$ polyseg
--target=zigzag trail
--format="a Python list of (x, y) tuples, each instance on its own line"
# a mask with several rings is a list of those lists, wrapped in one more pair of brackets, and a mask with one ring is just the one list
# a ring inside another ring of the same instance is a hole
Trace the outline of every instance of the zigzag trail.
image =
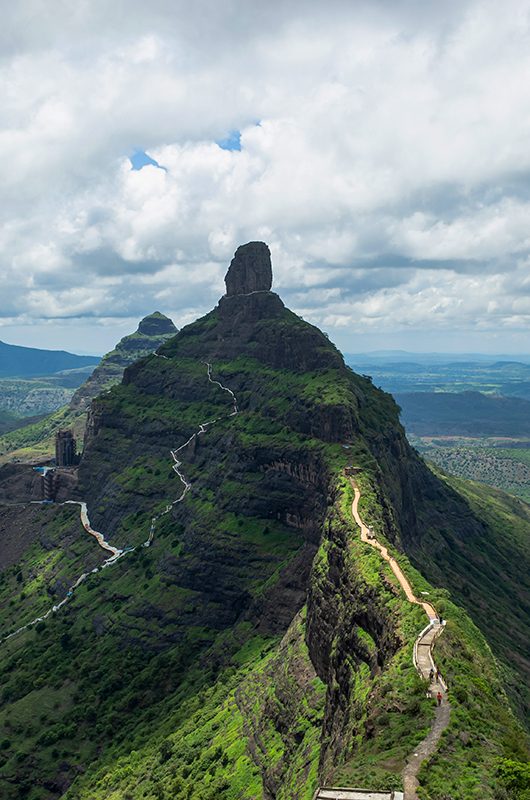
[[(50, 615), (56, 612), (71, 599), (75, 591), (90, 575), (117, 563), (121, 558), (137, 549), (136, 547), (120, 549), (112, 545), (106, 540), (104, 535), (91, 527), (86, 501), (66, 501), (57, 505), (75, 504), (80, 506), (80, 518), (85, 531), (94, 537), (101, 548), (111, 553), (110, 557), (104, 561), (100, 567), (96, 567), (89, 572), (81, 574), (68, 590), (63, 600), (53, 606), (42, 616), (36, 618), (9, 634), (0, 638), (0, 645), (36, 624), (47, 619)], [(191, 484), (180, 470), (182, 464), (177, 455), (183, 450), (196, 438), (206, 433), (210, 426), (223, 419), (227, 419), (238, 414), (237, 400), (234, 392), (212, 377), (212, 365), (208, 362), (203, 362), (207, 369), (208, 381), (229, 394), (232, 401), (232, 412), (200, 424), (198, 430), (182, 445), (176, 449), (169, 451), (174, 462), (172, 468), (179, 478), (183, 486), (182, 492), (176, 499), (169, 503), (162, 512), (152, 517), (148, 539), (138, 547), (149, 547), (152, 543), (154, 537), (157, 521), (162, 517), (170, 513), (174, 506), (182, 502), (191, 488)], [(153, 355), (168, 360), (168, 358), (155, 352)], [(12, 504), (16, 505), (31, 505), (29, 504)]]

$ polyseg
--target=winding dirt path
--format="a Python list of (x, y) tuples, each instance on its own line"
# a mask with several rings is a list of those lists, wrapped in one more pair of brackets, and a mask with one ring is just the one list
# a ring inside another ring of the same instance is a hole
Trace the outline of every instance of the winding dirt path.
[(447, 699), (447, 687), (433, 659), (432, 650), (435, 640), (444, 630), (433, 604), (417, 599), (408, 580), (394, 557), (390, 555), (387, 548), (377, 541), (369, 527), (365, 525), (360, 516), (358, 508), (360, 497), (360, 491), (354, 481), (350, 479), (354, 494), (351, 510), (353, 518), (361, 530), (361, 540), (376, 549), (389, 564), (409, 602), (420, 605), (429, 619), (429, 623), (415, 641), (413, 656), (414, 664), (419, 674), (428, 684), (428, 692), (432, 698), (441, 698), (435, 709), (435, 718), (429, 734), (415, 749), (414, 753), (409, 757), (402, 773), (404, 789), (404, 800), (418, 800), (417, 791), (419, 784), (417, 777), (423, 761), (431, 757), (436, 750), (442, 734), (449, 724), (451, 707)]
[(86, 502), (82, 501), (74, 501), (70, 500), (60, 505), (74, 504), (80, 506), (80, 516), (81, 522), (85, 530), (96, 539), (101, 548), (111, 553), (113, 559), (116, 559), (123, 554), (123, 550), (117, 548), (106, 541), (103, 534), (93, 529), (91, 526)]
[(352, 480), (352, 486), (354, 490), (354, 497), (351, 510), (354, 519), (361, 531), (361, 540), (378, 550), (386, 561), (390, 564), (392, 570), (399, 582), (409, 602), (421, 605), (428, 617), (430, 621), (438, 619), (436, 611), (430, 603), (418, 600), (413, 593), (411, 586), (400, 567), (395, 558), (388, 553), (388, 549), (379, 543), (368, 526), (366, 526), (359, 515), (358, 506), (360, 498), (360, 491)]
[[(0, 638), (0, 645), (36, 624), (45, 620), (52, 614), (56, 612), (71, 599), (75, 591), (90, 575), (116, 563), (127, 554), (135, 551), (138, 547), (128, 547), (124, 549), (119, 549), (108, 542), (102, 533), (91, 527), (86, 501), (66, 501), (57, 505), (78, 505), (80, 509), (80, 518), (85, 531), (95, 538), (99, 546), (111, 554), (109, 558), (104, 561), (102, 565), (93, 569), (89, 572), (81, 574), (69, 588), (63, 600), (53, 606), (44, 614), (32, 620), (6, 636)], [(207, 370), (208, 381), (230, 395), (232, 406), (232, 410), (229, 414), (225, 414), (200, 424), (198, 430), (190, 436), (186, 442), (176, 449), (169, 451), (174, 462), (172, 468), (179, 478), (183, 486), (181, 494), (174, 500), (169, 503), (162, 512), (152, 517), (148, 538), (139, 547), (149, 547), (153, 541), (157, 521), (162, 517), (171, 512), (174, 506), (181, 503), (191, 488), (191, 484), (180, 469), (182, 462), (178, 456), (195, 438), (206, 433), (209, 427), (219, 421), (239, 414), (236, 397), (233, 391), (212, 377), (212, 365), (208, 362), (203, 362)], [(153, 356), (169, 360), (166, 356), (153, 352)], [(13, 505), (28, 505), (45, 501), (31, 501), (30, 503)]]

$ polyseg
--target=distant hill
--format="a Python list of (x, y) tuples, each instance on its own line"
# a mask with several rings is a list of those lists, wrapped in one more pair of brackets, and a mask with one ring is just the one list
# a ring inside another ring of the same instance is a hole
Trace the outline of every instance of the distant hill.
[(89, 365), (96, 365), (100, 359), (96, 356), (81, 356), (64, 351), (44, 350), (8, 344), (0, 340), (0, 377), (35, 377), (49, 375), (64, 370), (76, 369)]
[[(104, 356), (99, 364), (73, 395), (69, 393), (64, 401), (55, 405), (53, 413), (16, 429), (6, 427), (6, 436), (0, 436), (0, 457), (26, 460), (43, 459), (50, 457), (53, 453), (55, 432), (60, 428), (72, 428), (80, 443), (84, 436), (86, 417), (91, 401), (98, 395), (120, 382), (126, 367), (151, 353), (177, 333), (177, 329), (171, 320), (158, 311), (143, 318), (135, 332), (122, 338), (113, 350)], [(61, 376), (61, 382), (76, 374), (67, 372)]]
[(178, 331), (172, 320), (157, 311), (143, 318), (135, 332), (122, 338), (113, 350), (106, 354), (93, 372), (74, 394), (70, 403), (70, 408), (75, 411), (86, 409), (93, 398), (103, 391), (118, 383), (121, 379), (125, 368), (139, 359), (151, 353), (170, 338), (175, 335)]
[(470, 364), (483, 363), (489, 364), (498, 363), (521, 363), (530, 364), (530, 354), (499, 354), (465, 353), (419, 352), (413, 352), (401, 350), (380, 350), (361, 353), (348, 353), (344, 356), (347, 363), (359, 365), (383, 363), (387, 364), (392, 363), (441, 364), (472, 363)]
[(449, 436), (486, 436), (525, 437), (530, 436), (530, 401), (521, 398), (487, 395), (477, 392), (470, 391), (461, 393), (441, 392), (422, 392), (396, 393), (395, 398), (402, 410), (401, 419), (408, 433), (420, 436), (442, 435)]

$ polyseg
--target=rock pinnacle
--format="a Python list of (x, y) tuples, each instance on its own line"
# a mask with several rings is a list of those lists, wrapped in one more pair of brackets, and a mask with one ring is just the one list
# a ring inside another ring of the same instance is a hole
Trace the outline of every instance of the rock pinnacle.
[(272, 271), (270, 251), (266, 243), (259, 242), (250, 242), (237, 248), (225, 278), (227, 296), (247, 294), (258, 291), (270, 291), (272, 284)]

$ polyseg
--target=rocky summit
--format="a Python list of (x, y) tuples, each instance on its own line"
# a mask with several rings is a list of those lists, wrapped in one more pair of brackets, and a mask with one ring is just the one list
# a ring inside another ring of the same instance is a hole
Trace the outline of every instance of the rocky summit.
[(178, 331), (172, 320), (160, 312), (156, 311), (140, 320), (137, 331), (138, 334), (153, 337), (166, 337), (169, 335), (175, 335)]
[[(493, 503), (476, 488), (435, 475), (408, 444), (392, 397), (346, 367), (340, 353), (322, 332), (285, 307), (272, 287), (269, 250), (263, 243), (250, 243), (237, 250), (227, 276), (227, 293), (213, 310), (125, 369), (122, 382), (92, 400), (75, 498), (85, 507), (67, 504), (8, 507), (0, 534), (0, 636), (16, 634), (0, 644), (0, 797), (15, 800), (311, 800), (319, 787), (359, 787), (397, 793), (418, 781), (427, 800), (497, 800), (511, 797), (502, 773), (512, 776), (527, 754), (525, 735), (515, 713), (523, 709), (528, 635), (524, 613), (523, 575), (529, 563), (524, 541), (530, 516), (526, 505), (497, 493)], [(413, 658), (415, 642), (427, 625), (426, 608), (447, 620), (433, 652), (448, 690), (439, 714)], [(438, 733), (433, 748), (421, 749), (430, 733)], [(98, 532), (108, 548), (103, 552), (89, 532)], [(323, 791), (318, 797), (356, 796)]]
[(152, 353), (179, 331), (167, 316), (157, 311), (141, 319), (136, 331), (122, 338), (116, 345), (114, 349), (105, 355), (89, 376), (74, 393), (70, 400), (69, 405), (61, 408), (37, 422), (20, 428), (0, 441), (0, 459), (7, 461), (12, 460), (44, 458), (53, 454), (55, 431), (62, 429), (73, 429), (80, 444), (83, 440), (86, 423), (86, 414), (93, 398), (120, 382), (125, 368), (139, 359)]
[(145, 317), (141, 320), (135, 333), (130, 334), (122, 338), (117, 344), (115, 348), (104, 356), (92, 374), (75, 393), (69, 406), (73, 410), (86, 410), (94, 397), (99, 393), (109, 388), (120, 381), (125, 368), (139, 359), (151, 353), (170, 338), (176, 334), (178, 330), (170, 318), (157, 311)]
[(227, 296), (250, 294), (254, 292), (269, 291), (272, 285), (272, 269), (270, 251), (265, 243), (257, 241), (240, 246), (236, 251), (225, 278)]

